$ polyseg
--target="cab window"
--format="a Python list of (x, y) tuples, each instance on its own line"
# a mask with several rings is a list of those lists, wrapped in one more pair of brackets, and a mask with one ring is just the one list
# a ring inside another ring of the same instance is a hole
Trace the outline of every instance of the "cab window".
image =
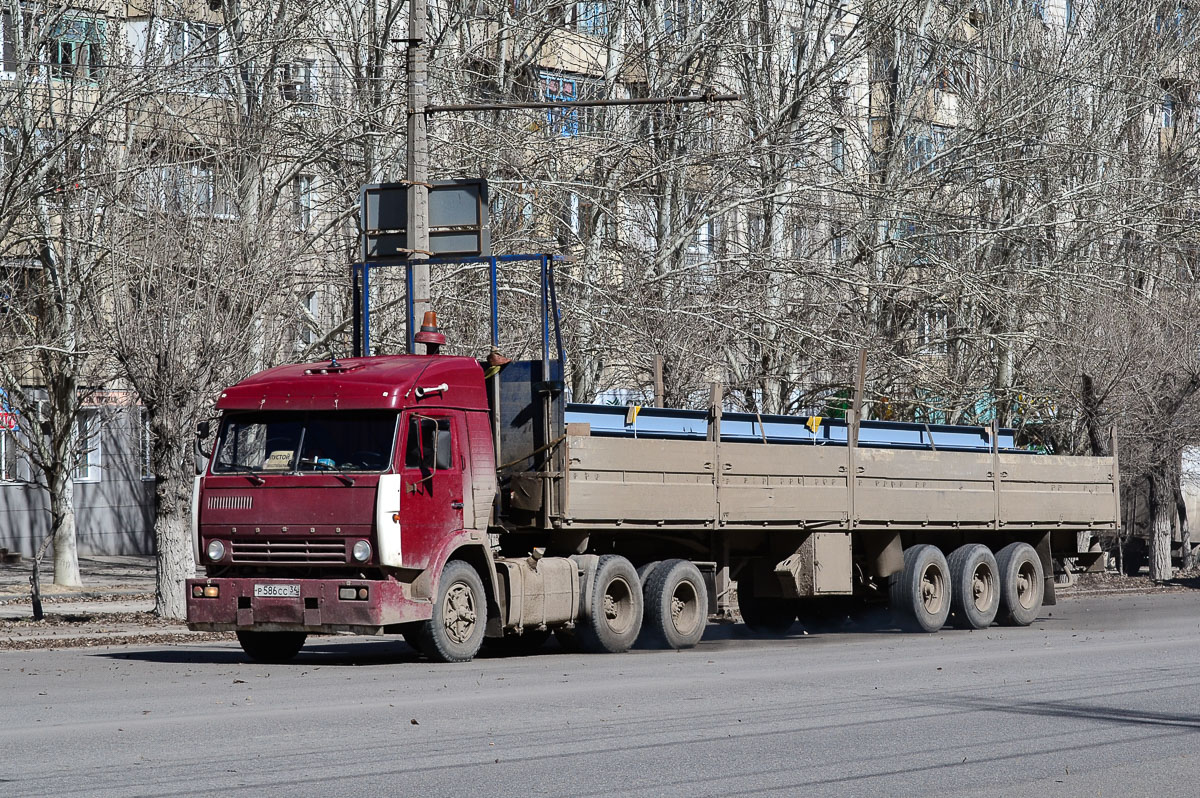
[(404, 467), (427, 471), (451, 469), (452, 464), (452, 442), (450, 420), (445, 418), (434, 418), (415, 415), (409, 417)]

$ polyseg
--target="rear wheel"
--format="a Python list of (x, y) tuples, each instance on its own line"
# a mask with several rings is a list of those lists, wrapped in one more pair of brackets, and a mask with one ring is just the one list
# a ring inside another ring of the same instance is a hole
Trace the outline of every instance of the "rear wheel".
[(751, 631), (770, 634), (784, 634), (790, 630), (797, 618), (796, 601), (787, 599), (774, 597), (761, 597), (756, 595), (752, 576), (748, 570), (738, 577), (736, 585), (739, 610), (744, 623)]
[(442, 662), (469, 662), (478, 651), (483, 641), (487, 617), (486, 596), (481, 578), (472, 566), (462, 560), (451, 560), (445, 565), (439, 582), (438, 597), (434, 605), (432, 619), (422, 622), (419, 633), (419, 649), (431, 659)]
[(594, 653), (620, 653), (628, 650), (635, 642), (640, 632), (643, 618), (643, 595), (637, 572), (627, 559), (618, 555), (604, 555), (599, 558), (596, 572), (592, 578), (587, 616), (575, 629), (583, 650)]
[(903, 628), (913, 631), (936, 632), (945, 625), (951, 606), (951, 594), (949, 570), (946, 558), (939, 549), (932, 545), (920, 544), (904, 550), (904, 569), (891, 577), (890, 593), (891, 605), (897, 621)]
[(244, 652), (254, 661), (266, 663), (282, 663), (291, 660), (303, 646), (307, 636), (305, 632), (263, 632), (244, 630), (237, 632), (237, 638)]
[(1000, 598), (999, 571), (996, 559), (989, 549), (981, 544), (968, 544), (958, 548), (947, 558), (950, 572), (952, 625), (960, 628), (981, 629), (989, 627), (995, 619), (999, 608)]
[(1040, 556), (1028, 543), (1013, 543), (1002, 549), (997, 555), (998, 570), (1000, 583), (1000, 604), (999, 619), (1001, 624), (1013, 626), (1027, 626), (1035, 620), (1042, 606), (1044, 591), (1043, 571)]
[(694, 647), (702, 638), (708, 619), (708, 598), (706, 586), (700, 571), (692, 562), (681, 559), (663, 561), (653, 570), (644, 586), (645, 612), (645, 635), (647, 643), (653, 646), (681, 649)]

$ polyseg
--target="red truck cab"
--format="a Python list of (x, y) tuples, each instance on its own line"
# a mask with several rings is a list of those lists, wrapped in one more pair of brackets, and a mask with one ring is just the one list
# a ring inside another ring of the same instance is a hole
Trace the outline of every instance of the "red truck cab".
[[(362, 634), (405, 631), (432, 616), (438, 577), (449, 557), (478, 562), (479, 573), (491, 573), (487, 529), (496, 488), (492, 435), (482, 367), (473, 358), (406, 354), (283, 366), (257, 374), (226, 390), (219, 398), (220, 426), (206, 470), (199, 478), (195, 530), (196, 555), (207, 576), (187, 581), (189, 625), (193, 630), (236, 630), (246, 650), (262, 659), (287, 659), (309, 633), (352, 632)], [(487, 606), (463, 610), (484, 614)]]

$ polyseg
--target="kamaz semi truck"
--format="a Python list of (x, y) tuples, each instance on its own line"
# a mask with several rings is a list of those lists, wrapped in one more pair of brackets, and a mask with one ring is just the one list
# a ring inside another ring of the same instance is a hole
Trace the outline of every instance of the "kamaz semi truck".
[(890, 605), (897, 623), (916, 631), (1030, 624), (1055, 597), (1051, 564), (1056, 548), (1118, 527), (1120, 517), (1117, 458), (1038, 455), (1016, 447), (1011, 430), (867, 421), (723, 413), (719, 396), (708, 411), (570, 404), (565, 401), (561, 355), (550, 357), (557, 307), (547, 308), (542, 359), (509, 362), (494, 349), (487, 359), (438, 354), (444, 335), (430, 317), (415, 338), (429, 354), (359, 357), (278, 367), (248, 378), (221, 393), (210, 455), (195, 485), (195, 553), (205, 576), (187, 581), (189, 628), (236, 632), (246, 655), (265, 662), (294, 657), (310, 634), (402, 635), (433, 661), (469, 661), (486, 641), (508, 651), (531, 650), (555, 633), (568, 649), (618, 653), (641, 644), (680, 649), (698, 644), (711, 618), (738, 614), (751, 629), (776, 634), (849, 599)]

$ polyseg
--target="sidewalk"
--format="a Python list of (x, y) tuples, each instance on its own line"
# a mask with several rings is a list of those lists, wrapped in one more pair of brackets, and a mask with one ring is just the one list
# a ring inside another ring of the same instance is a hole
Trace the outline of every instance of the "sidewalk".
[(91, 556), (80, 558), (82, 588), (67, 588), (53, 584), (52, 562), (47, 558), (43, 563), (41, 581), (44, 621), (33, 622), (30, 595), (31, 559), (0, 566), (0, 649), (16, 649), (194, 642), (217, 639), (232, 639), (232, 635), (190, 632), (182, 622), (159, 619), (152, 614), (154, 607), (156, 565), (154, 556)]

